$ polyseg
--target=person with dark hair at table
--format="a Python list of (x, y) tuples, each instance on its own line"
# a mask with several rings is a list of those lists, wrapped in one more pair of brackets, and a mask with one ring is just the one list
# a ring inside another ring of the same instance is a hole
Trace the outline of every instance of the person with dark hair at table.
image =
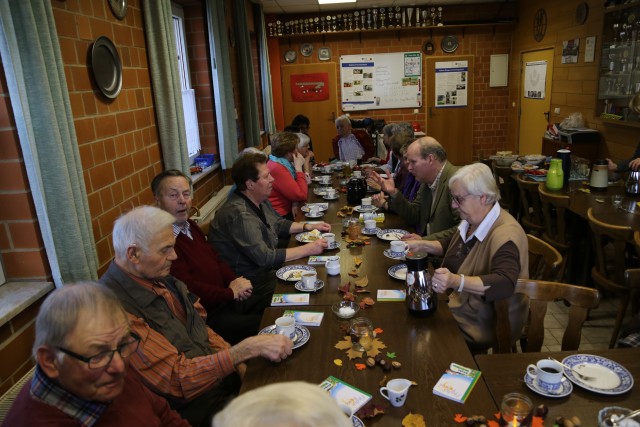
[(335, 158), (337, 158), (342, 161), (365, 161), (374, 156), (375, 152), (373, 141), (370, 136), (365, 130), (359, 129), (352, 129), (351, 121), (348, 116), (342, 115), (335, 120), (336, 129), (338, 134), (332, 139), (332, 145)]
[(32, 351), (36, 364), (34, 377), (23, 387), (3, 421), (2, 426), (10, 427), (69, 426), (117, 427), (124, 426), (141, 426), (158, 427), (162, 426), (185, 427), (191, 425), (171, 408), (166, 400), (145, 387), (136, 371), (128, 368), (130, 356), (136, 352), (140, 342), (140, 337), (131, 332), (126, 312), (113, 292), (97, 283), (82, 282), (75, 284), (67, 284), (49, 294), (41, 306), (35, 322), (35, 340)]
[(298, 152), (297, 147), (300, 142), (297, 133), (279, 132), (271, 138), (272, 150), (267, 165), (273, 179), (273, 188), (269, 196), (269, 201), (276, 212), (289, 220), (293, 220), (299, 204), (307, 201), (308, 191), (308, 186), (305, 173), (303, 169), (306, 159)]
[(309, 147), (312, 152), (313, 149), (312, 142), (309, 135), (310, 123), (310, 119), (306, 116), (299, 114), (292, 119), (291, 125), (298, 129), (293, 132), (299, 132), (309, 137)]
[(131, 365), (141, 376), (148, 387), (168, 400), (171, 406), (195, 427), (209, 427), (213, 415), (238, 393), (242, 376), (247, 368), (244, 362), (252, 358), (261, 357), (277, 363), (291, 354), (293, 342), (282, 335), (257, 335), (249, 337), (232, 346), (205, 324), (206, 311), (183, 282), (170, 275), (171, 264), (177, 257), (174, 247), (176, 239), (173, 232), (174, 216), (154, 206), (140, 206), (124, 214), (115, 221), (112, 234), (115, 257), (99, 281), (115, 293), (127, 312), (131, 329), (141, 340), (137, 351), (130, 356)]
[(509, 298), (509, 313), (513, 343), (520, 336), (528, 315), (528, 298), (523, 293), (514, 294), (517, 279), (528, 279), (528, 243), (526, 235), (519, 223), (499, 205), (500, 193), (490, 168), (482, 163), (476, 163), (459, 168), (448, 182), (452, 204), (459, 212), (462, 220), (455, 234), (436, 240), (408, 240), (409, 248), (414, 251), (425, 250), (430, 254), (443, 257), (441, 267), (436, 269), (432, 278), (433, 289), (438, 293), (449, 292), (449, 307), (461, 330), (471, 350), (484, 351), (496, 343), (495, 329), (495, 312), (493, 302), (499, 299)]
[(208, 313), (207, 324), (228, 342), (234, 344), (257, 333), (263, 310), (270, 305), (272, 290), (262, 292), (260, 288), (254, 293), (254, 285), (244, 277), (237, 277), (227, 264), (222, 261), (213, 247), (207, 243), (205, 236), (199, 226), (189, 218), (192, 202), (191, 179), (180, 171), (175, 169), (162, 172), (153, 179), (151, 187), (157, 206), (175, 216), (173, 231), (176, 240), (174, 248), (178, 258), (172, 262), (170, 273), (185, 283), (189, 291), (200, 297), (200, 302)]
[(254, 283), (276, 280), (274, 269), (280, 268), (284, 262), (322, 253), (328, 246), (326, 239), (319, 239), (313, 242), (289, 248), (278, 248), (279, 238), (307, 231), (318, 230), (322, 232), (330, 232), (331, 226), (325, 222), (311, 223), (294, 222), (280, 216), (273, 208), (268, 200), (271, 193), (274, 179), (271, 175), (264, 156), (252, 154), (248, 154), (236, 159), (231, 172), (232, 178), (237, 187), (222, 207), (217, 211), (209, 229), (209, 243), (213, 245), (226, 263), (239, 275), (245, 276)]

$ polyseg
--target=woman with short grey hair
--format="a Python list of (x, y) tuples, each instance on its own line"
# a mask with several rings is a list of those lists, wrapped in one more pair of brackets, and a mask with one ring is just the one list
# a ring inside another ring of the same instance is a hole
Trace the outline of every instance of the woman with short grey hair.
[(431, 254), (443, 257), (441, 267), (435, 270), (432, 280), (433, 291), (440, 293), (449, 292), (449, 306), (464, 335), (471, 350), (484, 351), (495, 344), (495, 317), (493, 302), (499, 299), (510, 298), (510, 318), (513, 341), (519, 337), (526, 320), (528, 301), (524, 294), (513, 294), (518, 278), (528, 278), (528, 245), (526, 235), (519, 223), (506, 211), (499, 207), (500, 193), (490, 168), (481, 162), (461, 167), (449, 180), (452, 207), (458, 210), (461, 220), (457, 233), (441, 240), (408, 240), (411, 251), (424, 250)]

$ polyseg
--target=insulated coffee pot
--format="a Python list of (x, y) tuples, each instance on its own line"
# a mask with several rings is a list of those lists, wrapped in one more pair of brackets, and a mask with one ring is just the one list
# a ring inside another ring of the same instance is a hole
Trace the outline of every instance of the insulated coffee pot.
[(367, 184), (365, 178), (351, 178), (347, 184), (347, 201), (349, 205), (359, 205), (362, 198), (366, 197), (367, 191)]
[(640, 171), (631, 171), (627, 179), (625, 187), (626, 193), (629, 195), (635, 196), (640, 195)]
[(606, 191), (608, 184), (608, 166), (606, 160), (599, 159), (595, 161), (591, 170), (590, 185), (590, 189), (593, 191)]
[(434, 313), (437, 308), (437, 295), (432, 289), (432, 283), (431, 276), (428, 270), (428, 257), (426, 253), (412, 252), (408, 252), (405, 257), (407, 266), (406, 281), (406, 297), (405, 302), (410, 312), (420, 316), (427, 316)]

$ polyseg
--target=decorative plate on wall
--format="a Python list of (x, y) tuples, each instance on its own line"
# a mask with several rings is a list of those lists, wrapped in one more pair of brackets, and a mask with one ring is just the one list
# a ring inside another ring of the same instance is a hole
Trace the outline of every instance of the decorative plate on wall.
[(115, 99), (121, 91), (122, 85), (122, 66), (120, 58), (116, 48), (110, 39), (104, 36), (100, 36), (94, 41), (91, 51), (91, 61), (92, 73), (99, 89), (107, 98)]
[(297, 58), (297, 54), (295, 50), (289, 50), (285, 52), (284, 57), (285, 61), (288, 63), (290, 63), (295, 62)]
[(311, 55), (313, 51), (313, 45), (310, 43), (305, 43), (301, 45), (301, 49), (300, 50), (302, 55), (306, 57), (307, 57)]
[(441, 46), (442, 50), (446, 53), (452, 53), (456, 51), (458, 47), (458, 41), (457, 37), (452, 35), (448, 35), (443, 38), (441, 42)]
[(539, 8), (534, 17), (533, 26), (533, 31), (534, 39), (538, 42), (542, 41), (544, 37), (546, 32), (547, 22), (547, 17), (545, 9)]
[(322, 47), (318, 49), (318, 59), (321, 61), (326, 61), (330, 59), (331, 55), (331, 51), (329, 47)]
[(128, 4), (128, 0), (108, 0), (113, 13), (120, 20), (124, 19), (127, 13)]

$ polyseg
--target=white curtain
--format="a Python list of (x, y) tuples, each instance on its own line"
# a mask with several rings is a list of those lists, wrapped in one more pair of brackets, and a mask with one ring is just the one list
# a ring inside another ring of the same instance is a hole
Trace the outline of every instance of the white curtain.
[(261, 79), (262, 97), (265, 131), (269, 134), (275, 134), (276, 128), (273, 104), (273, 98), (267, 40), (266, 28), (263, 10), (262, 6), (258, 4), (254, 4), (254, 14), (256, 25), (256, 34), (260, 44), (259, 52), (260, 56)]

